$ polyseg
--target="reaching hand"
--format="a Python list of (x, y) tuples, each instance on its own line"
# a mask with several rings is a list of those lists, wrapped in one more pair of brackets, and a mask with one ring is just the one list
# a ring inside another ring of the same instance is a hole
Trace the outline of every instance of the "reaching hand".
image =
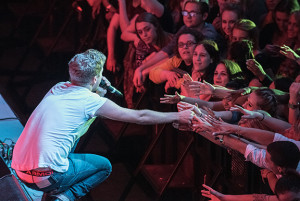
[(277, 57), (281, 55), (280, 52), (281, 49), (280, 46), (276, 45), (273, 45), (267, 44), (264, 49), (269, 55), (273, 57)]
[(211, 116), (207, 115), (206, 117), (206, 121), (211, 125), (212, 125), (212, 128), (210, 129), (214, 136), (223, 135), (227, 135), (233, 133), (234, 133), (240, 128), (236, 125), (230, 124), (225, 122), (219, 118), (220, 119), (217, 119)]
[(266, 74), (264, 70), (260, 64), (254, 59), (248, 59), (246, 62), (247, 67), (254, 75), (260, 79), (261, 82), (264, 78)]
[(173, 72), (171, 71), (167, 71), (169, 72), (165, 72), (166, 74), (167, 81), (171, 83), (170, 84), (173, 86), (176, 86), (177, 83), (180, 77), (181, 77), (179, 73)]
[(188, 74), (184, 74), (183, 77), (184, 80), (183, 85), (188, 85), (193, 81), (190, 75)]
[(187, 109), (189, 110), (184, 110), (179, 112), (179, 121), (175, 123), (190, 125), (191, 125), (193, 118), (195, 114), (192, 110), (193, 109)]
[(244, 114), (242, 117), (244, 119), (253, 119), (258, 118), (256, 119), (261, 119), (263, 118), (263, 114), (257, 111), (250, 111), (246, 109), (243, 108), (243, 107), (236, 105), (235, 106), (230, 108), (230, 111), (236, 111), (240, 112)]
[(197, 133), (204, 132), (212, 132), (212, 125), (206, 121), (206, 119), (202, 117), (196, 116), (195, 116), (192, 123), (193, 123), (192, 126), (193, 131)]
[(202, 116), (202, 113), (200, 109), (199, 109), (197, 104), (193, 105), (189, 103), (183, 102), (179, 102), (177, 105), (178, 111), (188, 110), (190, 109), (198, 116)]
[(298, 56), (300, 55), (296, 55), (298, 54), (292, 50), (289, 46), (284, 45), (279, 48), (281, 48), (279, 52), (281, 52), (279, 53), (290, 59), (295, 60), (300, 57)]
[(225, 195), (219, 192), (204, 184), (202, 185), (205, 189), (206, 190), (201, 190), (202, 196), (209, 198), (212, 201), (225, 201), (224, 195), (225, 197)]
[(202, 83), (203, 82), (194, 81), (189, 84), (189, 86), (190, 90), (194, 92), (195, 96), (204, 95), (202, 94), (212, 95), (215, 89), (214, 86), (209, 83), (205, 81)]
[(176, 104), (181, 101), (184, 97), (185, 96), (181, 96), (176, 90), (175, 95), (169, 95), (165, 94), (163, 98), (160, 98), (160, 103), (171, 104)]

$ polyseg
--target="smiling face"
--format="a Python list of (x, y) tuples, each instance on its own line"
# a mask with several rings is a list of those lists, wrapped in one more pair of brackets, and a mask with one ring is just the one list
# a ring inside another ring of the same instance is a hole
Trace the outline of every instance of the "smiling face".
[[(294, 38), (292, 39), (299, 37), (300, 31), (300, 27), (298, 27), (296, 17), (294, 14), (292, 14), (289, 19), (288, 25), (288, 29), (287, 32), (288, 38)], [(300, 20), (299, 18), (298, 20)]]
[(224, 86), (224, 88), (229, 81), (229, 75), (227, 71), (227, 69), (223, 63), (219, 63), (221, 64), (218, 64), (215, 70), (214, 75), (214, 83), (215, 85)]
[(155, 43), (157, 37), (156, 30), (156, 29), (153, 24), (152, 24), (148, 22), (137, 22), (136, 25), (136, 29), (138, 34), (142, 41), (149, 45), (150, 44)]
[(195, 71), (204, 72), (209, 65), (209, 64), (213, 62), (209, 54), (206, 50), (203, 44), (201, 44), (197, 46), (196, 47), (193, 54), (193, 70)]
[(238, 15), (234, 12), (233, 11), (225, 10), (222, 14), (222, 29), (227, 36), (231, 36), (233, 27), (235, 23), (238, 19)]
[(178, 50), (180, 57), (187, 63), (185, 64), (190, 64), (192, 62), (193, 54), (194, 49), (196, 45), (196, 41), (193, 35), (189, 34), (182, 34), (178, 39)]

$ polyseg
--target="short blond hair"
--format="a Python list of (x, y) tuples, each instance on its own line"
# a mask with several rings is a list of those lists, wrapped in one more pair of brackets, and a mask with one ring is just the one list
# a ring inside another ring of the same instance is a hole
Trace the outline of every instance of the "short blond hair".
[(97, 50), (93, 49), (88, 49), (88, 50), (82, 53), (77, 54), (70, 60), (68, 64), (69, 66), (69, 72), (71, 80), (71, 82), (75, 83), (79, 85), (84, 85), (88, 84), (93, 77), (99, 75), (101, 71), (102, 70), (106, 60), (106, 56), (104, 54)]

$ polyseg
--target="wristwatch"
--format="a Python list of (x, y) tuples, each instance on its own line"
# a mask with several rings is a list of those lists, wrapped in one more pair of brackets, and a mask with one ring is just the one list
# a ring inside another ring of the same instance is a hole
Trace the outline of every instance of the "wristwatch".
[(294, 104), (288, 103), (288, 107), (291, 109), (295, 109), (299, 108), (299, 102), (296, 104)]

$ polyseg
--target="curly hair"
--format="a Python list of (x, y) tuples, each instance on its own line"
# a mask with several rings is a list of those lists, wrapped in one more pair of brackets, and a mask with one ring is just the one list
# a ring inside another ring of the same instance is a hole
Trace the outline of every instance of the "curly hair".
[(79, 85), (84, 85), (88, 84), (93, 77), (99, 75), (102, 70), (106, 60), (106, 56), (102, 53), (94, 49), (88, 49), (88, 50), (82, 53), (77, 54), (70, 60), (68, 64), (69, 66), (69, 75), (70, 73), (71, 82), (75, 83)]

